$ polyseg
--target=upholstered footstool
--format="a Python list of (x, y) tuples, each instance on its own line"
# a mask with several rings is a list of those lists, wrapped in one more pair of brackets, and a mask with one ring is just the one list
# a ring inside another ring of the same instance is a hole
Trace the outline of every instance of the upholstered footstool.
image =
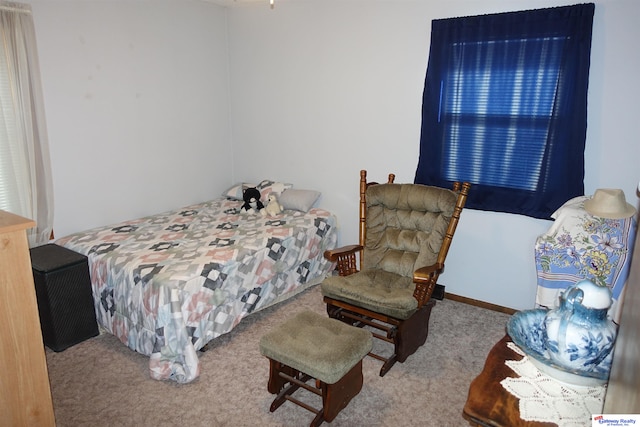
[[(270, 407), (271, 413), (288, 400), (316, 414), (310, 426), (318, 426), (324, 421), (331, 422), (337, 415), (360, 391), (363, 385), (362, 360), (372, 349), (372, 336), (370, 332), (312, 312), (303, 311), (262, 337), (260, 344), (260, 352), (270, 360), (270, 374), (268, 384), (268, 392), (277, 395)], [(318, 410), (294, 398), (292, 394), (301, 387), (322, 397), (323, 408)], [(315, 386), (306, 382), (315, 378)]]

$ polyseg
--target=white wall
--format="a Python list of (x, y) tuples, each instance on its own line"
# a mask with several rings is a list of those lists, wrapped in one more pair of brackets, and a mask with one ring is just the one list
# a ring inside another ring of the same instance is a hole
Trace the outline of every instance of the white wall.
[(97, 226), (134, 218), (213, 198), (231, 183), (232, 171), (230, 140), (227, 34), (225, 8), (198, 1), (34, 1), (32, 5), (40, 59), (54, 183), (55, 209), (54, 229), (57, 236)]
[[(335, 212), (340, 219), (342, 244), (357, 240), (357, 200), (359, 169), (367, 169), (374, 180), (394, 171), (398, 182), (411, 182), (417, 165), (422, 91), (428, 56), (431, 19), (571, 4), (576, 2), (544, 0), (277, 0), (273, 10), (264, 2), (238, 4), (228, 9), (195, 0), (98, 0), (92, 1), (32, 0), (39, 47), (54, 178), (56, 208), (54, 228), (59, 235), (148, 214), (217, 196), (232, 181), (274, 178), (323, 191), (321, 205)], [(597, 0), (590, 84), (585, 186), (587, 195), (600, 187), (623, 187), (630, 202), (637, 205), (638, 162), (640, 147), (637, 140), (639, 87), (633, 73), (640, 68), (640, 52), (635, 45), (640, 38), (640, 3), (636, 0)], [(465, 210), (441, 280), (449, 292), (513, 308), (531, 308), (535, 296), (534, 240), (552, 223), (516, 215)]]
[[(374, 180), (385, 179), (387, 172), (395, 172), (399, 183), (413, 181), (419, 149), (421, 99), (428, 55), (431, 19), (565, 5), (575, 3), (567, 1), (505, 0), (394, 1), (298, 0), (278, 0), (273, 10), (258, 3), (229, 9), (229, 33), (235, 180), (271, 177), (291, 182), (300, 187), (313, 187), (323, 191), (322, 205), (337, 213), (342, 223), (342, 243), (357, 242), (357, 209), (359, 169), (367, 169)], [(640, 39), (640, 31), (635, 17), (640, 16), (640, 2), (633, 0), (596, 0), (589, 99), (585, 192), (591, 195), (597, 187), (623, 187), (630, 203), (637, 204), (635, 189), (640, 175), (637, 167), (640, 150), (636, 135), (640, 89), (633, 74), (640, 66), (640, 52), (634, 42)], [(448, 292), (517, 309), (530, 308), (534, 305), (536, 281), (533, 248), (536, 237), (548, 228), (552, 222), (515, 215), (465, 210), (441, 279)]]

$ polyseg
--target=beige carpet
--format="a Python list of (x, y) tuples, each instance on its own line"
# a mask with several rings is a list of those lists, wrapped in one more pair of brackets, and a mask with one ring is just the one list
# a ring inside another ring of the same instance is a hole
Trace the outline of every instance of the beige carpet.
[[(289, 402), (273, 413), (268, 410), (273, 397), (267, 392), (268, 362), (259, 352), (259, 339), (264, 333), (298, 311), (306, 309), (325, 314), (318, 286), (292, 299), (247, 318), (232, 332), (210, 343), (208, 351), (200, 354), (201, 375), (195, 382), (183, 385), (152, 380), (148, 374), (148, 358), (133, 352), (111, 335), (100, 335), (59, 353), (46, 350), (57, 426), (306, 426), (313, 418), (313, 414)], [(469, 383), (481, 370), (486, 356), (494, 343), (504, 336), (507, 315), (448, 300), (437, 302), (433, 310), (427, 343), (404, 363), (395, 365), (385, 377), (379, 377), (380, 362), (367, 356), (363, 363), (364, 385), (362, 390), (330, 425), (337, 426), (468, 426), (462, 415)], [(319, 405), (317, 396), (311, 395), (303, 400)], [(376, 347), (388, 345), (380, 342)]]

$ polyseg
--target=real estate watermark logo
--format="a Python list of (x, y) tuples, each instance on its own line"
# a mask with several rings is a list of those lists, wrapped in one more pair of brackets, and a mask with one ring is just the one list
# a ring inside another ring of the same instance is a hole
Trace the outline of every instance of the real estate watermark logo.
[(592, 415), (592, 427), (599, 426), (640, 426), (640, 414), (598, 414), (596, 415)]

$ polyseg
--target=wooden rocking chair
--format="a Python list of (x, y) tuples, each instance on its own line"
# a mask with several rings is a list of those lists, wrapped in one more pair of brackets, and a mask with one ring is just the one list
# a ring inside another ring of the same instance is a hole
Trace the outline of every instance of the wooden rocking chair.
[(390, 174), (387, 184), (367, 183), (365, 170), (360, 172), (360, 217), (359, 244), (326, 251), (325, 258), (337, 263), (338, 275), (326, 278), (320, 285), (329, 316), (358, 327), (374, 328), (373, 337), (394, 344), (394, 353), (388, 357), (372, 353), (368, 355), (384, 362), (379, 375), (383, 377), (397, 361), (403, 362), (426, 342), (431, 310), (435, 303), (431, 296), (439, 276), (443, 272), (448, 251), (470, 188), (470, 183), (454, 183), (453, 190), (416, 184), (393, 184), (395, 176)]

